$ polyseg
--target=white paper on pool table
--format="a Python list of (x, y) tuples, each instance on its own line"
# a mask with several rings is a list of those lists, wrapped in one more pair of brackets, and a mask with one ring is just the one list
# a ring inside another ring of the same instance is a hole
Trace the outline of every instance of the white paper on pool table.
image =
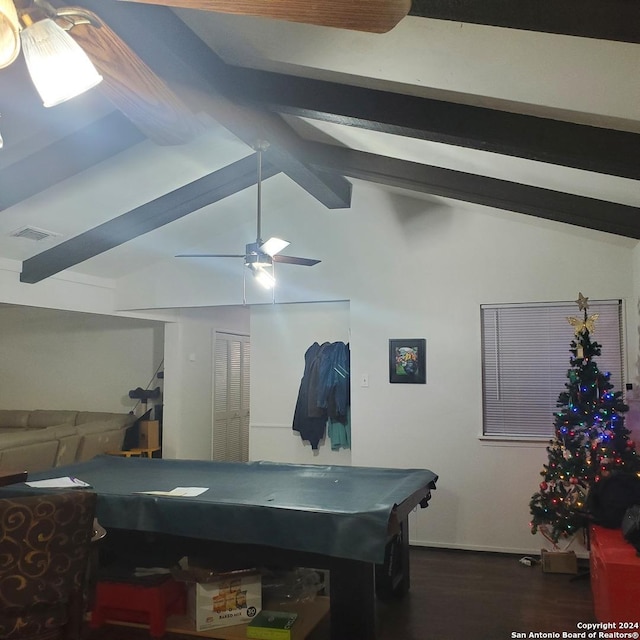
[(35, 481), (31, 481), (24, 483), (28, 486), (35, 488), (77, 488), (79, 487), (90, 488), (89, 484), (76, 478), (67, 476), (59, 477)]
[(135, 492), (146, 494), (163, 496), (186, 497), (194, 497), (200, 495), (209, 489), (206, 487), (177, 487), (170, 491), (147, 491)]

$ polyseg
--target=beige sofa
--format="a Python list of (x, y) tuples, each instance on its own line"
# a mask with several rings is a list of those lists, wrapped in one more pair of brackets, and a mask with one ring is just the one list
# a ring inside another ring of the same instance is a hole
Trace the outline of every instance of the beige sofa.
[(130, 414), (60, 410), (0, 410), (0, 471), (9, 470), (26, 470), (30, 472), (41, 471), (67, 464), (88, 460), (99, 454), (109, 451), (121, 449), (126, 431), (135, 421), (136, 417)]

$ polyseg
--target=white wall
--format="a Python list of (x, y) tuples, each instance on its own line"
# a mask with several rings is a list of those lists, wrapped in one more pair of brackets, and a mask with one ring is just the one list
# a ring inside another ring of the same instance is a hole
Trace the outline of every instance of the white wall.
[[(277, 301), (303, 303), (255, 306), (249, 322), (247, 309), (184, 310), (165, 327), (164, 456), (208, 459), (211, 424), (212, 342), (215, 329), (252, 333), (251, 457), (297, 462), (431, 468), (441, 476), (429, 508), (411, 515), (413, 543), (498, 551), (537, 552), (541, 543), (528, 532), (528, 502), (539, 481), (539, 472), (547, 457), (543, 444), (492, 443), (478, 439), (481, 430), (480, 305), (484, 303), (574, 300), (579, 290), (591, 298), (623, 298), (627, 304), (628, 378), (640, 386), (639, 357), (640, 250), (636, 241), (446, 199), (385, 190), (354, 180), (353, 207), (342, 211), (328, 211), (282, 174), (266, 181), (264, 197), (265, 227), (292, 241), (291, 253), (323, 259), (314, 269), (281, 266)], [(353, 82), (376, 56), (380, 78), (398, 83), (418, 83), (432, 95), (595, 124), (603, 121), (637, 131), (640, 84), (626, 81), (637, 68), (639, 48), (635, 45), (430, 20), (430, 36), (400, 64), (386, 52), (405, 49), (406, 34), (427, 21), (409, 18), (370, 47), (365, 34), (303, 30), (299, 39), (277, 37), (280, 24), (241, 18), (249, 41), (265, 58), (294, 70), (319, 64), (329, 72), (343, 69)], [(117, 410), (128, 389), (144, 385), (156, 366), (157, 340), (126, 338), (111, 346), (106, 338), (69, 324), (53, 335), (53, 327), (36, 327), (26, 338), (15, 330), (0, 333), (0, 406), (50, 404)], [(0, 299), (5, 302), (116, 315), (118, 309), (155, 309), (242, 303), (244, 269), (241, 262), (148, 261), (134, 244), (113, 250), (145, 267), (118, 281), (63, 273), (32, 286), (19, 283), (20, 262), (0, 260)], [(349, 340), (353, 381), (367, 373), (370, 387), (352, 386), (352, 451), (332, 452), (325, 443), (316, 457), (289, 428), (307, 346), (315, 340)], [(187, 217), (202, 224), (192, 226), (192, 248), (224, 253), (240, 251), (255, 232), (253, 196), (237, 194)], [(428, 163), (536, 184), (533, 162), (436, 144), (419, 146), (402, 138), (402, 156)], [(547, 165), (543, 186), (637, 206), (637, 182)], [(390, 385), (386, 363), (389, 337), (424, 337), (427, 341), (427, 385)], [(197, 169), (202, 174), (248, 153), (235, 139), (211, 147), (203, 137)], [(144, 190), (162, 192), (156, 165), (139, 168), (147, 178), (133, 190), (141, 202)], [(229, 27), (237, 17), (217, 15), (210, 23), (239, 48), (243, 43)], [(186, 166), (176, 149), (165, 153), (174, 187)], [(54, 218), (51, 192), (35, 197)], [(21, 219), (35, 203), (27, 201), (8, 214)], [(188, 222), (186, 218), (167, 227), (165, 239)], [(348, 40), (351, 54), (357, 39), (360, 55), (346, 55), (341, 41)], [(102, 273), (104, 255), (91, 260), (95, 273)], [(253, 303), (269, 302), (252, 288), (248, 300)], [(145, 244), (159, 244), (160, 231), (146, 235)], [(83, 183), (70, 192), (77, 209)], [(89, 171), (100, 176), (100, 189), (110, 188), (99, 168)], [(58, 385), (87, 389), (69, 396)], [(93, 215), (110, 216), (110, 209), (103, 203)], [(36, 352), (46, 354), (46, 366), (36, 366)], [(396, 146), (387, 134), (384, 149), (393, 154)], [(353, 128), (353, 145), (368, 150)], [(62, 198), (57, 204), (68, 212), (70, 203)], [(110, 401), (97, 402), (97, 388)], [(73, 366), (60, 367), (73, 354)], [(247, 50), (243, 59), (260, 58)]]
[(368, 79), (372, 72), (382, 81), (397, 84), (401, 89), (435, 97), (455, 96), (455, 100), (488, 106), (502, 103), (506, 110), (518, 112), (568, 114), (586, 123), (597, 124), (600, 115), (637, 120), (640, 113), (640, 87), (625, 80), (636, 75), (640, 59), (637, 44), (562, 36), (554, 34), (408, 16), (389, 32), (372, 37), (367, 33), (338, 29), (324, 30), (308, 25), (226, 14), (217, 15), (177, 11), (188, 25), (226, 59), (231, 58), (235, 64), (331, 79), (338, 73), (349, 83), (358, 84), (361, 77)]
[(165, 332), (165, 363), (163, 425), (163, 457), (173, 458), (211, 460), (211, 447), (213, 404), (213, 349), (216, 330), (245, 335), (249, 334), (249, 307), (218, 307), (220, 308), (182, 309), (176, 322), (167, 324)]
[(15, 260), (0, 258), (0, 303), (12, 304), (99, 313), (114, 313), (115, 285), (112, 280), (64, 272), (35, 284), (20, 283), (20, 274), (22, 263)]
[[(311, 268), (285, 264), (276, 264), (277, 302), (328, 301), (344, 299), (346, 291), (337, 292), (343, 279), (344, 262), (335, 260), (335, 256), (346, 255), (351, 238), (344, 232), (351, 210), (329, 210), (285, 175), (280, 173), (265, 182), (263, 197), (263, 236), (276, 235), (292, 243), (283, 254), (320, 259), (321, 263)], [(273, 294), (256, 284), (248, 272), (240, 258), (212, 259), (181, 259), (172, 257), (152, 264), (118, 281), (116, 299), (118, 309), (182, 308), (252, 304), (270, 304)], [(255, 203), (243, 205), (242, 200), (248, 193), (240, 192), (190, 215), (189, 220), (195, 216), (202, 226), (199, 245), (195, 245), (185, 252), (235, 253), (244, 251), (245, 243), (255, 238)], [(207, 226), (213, 229), (207, 233)]]
[(307, 441), (303, 441), (298, 433), (292, 430), (292, 422), (301, 379), (304, 371), (304, 353), (315, 342), (349, 342), (349, 304), (345, 302), (254, 306), (251, 310), (251, 333), (252, 349), (251, 394), (250, 458), (280, 462), (350, 465), (351, 461), (351, 450), (345, 449), (331, 451), (331, 442), (327, 436), (322, 442), (315, 453)]
[[(539, 472), (547, 457), (543, 444), (506, 445), (479, 440), (481, 426), (480, 331), (479, 306), (484, 303), (574, 300), (579, 290), (591, 298), (623, 298), (627, 303), (628, 369), (637, 384), (638, 314), (640, 259), (635, 241), (565, 225), (434, 197), (386, 191), (355, 180), (352, 209), (328, 214), (313, 202), (304, 213), (314, 225), (307, 240), (298, 235), (296, 254), (318, 256), (324, 261), (314, 269), (293, 268), (281, 271), (278, 300), (307, 303), (315, 299), (350, 301), (330, 304), (268, 304), (252, 307), (250, 327), (247, 308), (184, 310), (165, 327), (164, 440), (166, 457), (208, 458), (211, 423), (212, 337), (215, 329), (251, 333), (252, 350), (251, 457), (296, 462), (430, 468), (441, 476), (429, 508), (412, 514), (411, 539), (414, 544), (531, 553), (538, 551), (542, 542), (528, 533), (528, 502), (539, 481)], [(332, 452), (325, 443), (316, 458), (289, 428), (302, 369), (304, 352), (314, 340), (349, 340), (353, 380), (369, 376), (369, 388), (352, 385), (352, 447), (351, 452)], [(423, 337), (427, 339), (427, 385), (391, 385), (388, 381), (388, 338)], [(153, 295), (158, 291), (157, 307), (164, 307), (188, 288), (190, 303), (210, 304), (218, 292), (216, 277), (194, 287), (188, 273), (155, 279), (155, 287), (140, 287), (146, 308), (153, 309)], [(121, 395), (142, 382), (136, 381), (118, 386)], [(134, 277), (127, 284), (127, 290), (135, 291)]]
[(151, 380), (153, 389), (159, 384), (152, 376), (163, 360), (163, 324), (149, 321), (24, 307), (0, 307), (0, 407), (8, 409), (70, 409), (100, 411), (125, 412), (133, 409), (137, 401), (128, 397), (129, 390), (139, 387), (145, 388)]
[[(429, 508), (412, 515), (411, 540), (416, 544), (525, 553), (540, 551), (541, 539), (530, 535), (528, 503), (539, 482), (539, 472), (547, 457), (544, 444), (493, 443), (479, 439), (482, 426), (480, 330), (481, 303), (575, 300), (579, 291), (591, 298), (622, 298), (634, 304), (634, 241), (560, 224), (437, 198), (418, 199), (406, 193), (388, 193), (356, 181), (353, 206), (344, 219), (351, 252), (332, 256), (333, 267), (343, 274), (335, 288), (350, 290), (349, 316), (352, 381), (368, 374), (368, 389), (352, 383), (352, 464), (388, 467), (427, 467), (441, 476)], [(308, 329), (343, 321), (326, 313), (324, 305), (306, 305), (303, 318), (297, 305), (282, 305), (277, 311), (255, 310), (252, 314), (252, 349), (254, 371), (271, 369), (273, 375), (252, 375), (252, 458), (277, 455), (275, 442), (255, 433), (260, 422), (277, 424), (288, 417), (307, 340), (297, 340)], [(393, 385), (388, 382), (388, 338), (423, 337), (427, 340), (427, 385)], [(315, 461), (303, 450), (280, 445), (280, 459)], [(637, 339), (637, 322), (632, 318), (627, 330), (630, 338)], [(567, 323), (567, 367), (572, 331)], [(339, 462), (328, 450), (322, 462)], [(273, 367), (275, 354), (283, 353), (280, 367)], [(277, 441), (287, 443), (284, 428)], [(297, 327), (290, 331), (274, 331), (278, 327)]]

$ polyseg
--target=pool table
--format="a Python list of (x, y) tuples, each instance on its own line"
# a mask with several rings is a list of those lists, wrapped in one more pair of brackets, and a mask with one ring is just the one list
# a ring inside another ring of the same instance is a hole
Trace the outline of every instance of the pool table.
[[(123, 457), (103, 455), (89, 461), (29, 475), (29, 481), (70, 475), (86, 482), (98, 495), (97, 515), (100, 522), (116, 538), (116, 532), (128, 532), (127, 540), (133, 540), (133, 533), (149, 532), (185, 549), (191, 544), (196, 554), (201, 546), (215, 547), (226, 561), (234, 557), (258, 566), (274, 565), (303, 566), (329, 570), (331, 639), (371, 640), (375, 638), (375, 591), (402, 592), (409, 587), (407, 522), (409, 513), (419, 505), (426, 508), (438, 476), (427, 469), (397, 469), (324, 465), (283, 464), (267, 462), (238, 463)], [(171, 491), (177, 487), (201, 487), (207, 490), (195, 497), (172, 497), (147, 493), (151, 491)], [(0, 497), (7, 491), (36, 491), (24, 484), (0, 489)]]

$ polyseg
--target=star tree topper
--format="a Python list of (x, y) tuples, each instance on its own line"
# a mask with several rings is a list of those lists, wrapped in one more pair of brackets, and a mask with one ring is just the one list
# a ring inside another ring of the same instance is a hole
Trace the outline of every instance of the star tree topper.
[(584, 311), (584, 318), (582, 319), (574, 317), (567, 317), (567, 321), (574, 327), (576, 337), (585, 331), (592, 333), (595, 328), (595, 321), (599, 318), (599, 314), (593, 314), (590, 316), (587, 315), (587, 309), (589, 308), (588, 297), (583, 296), (583, 294), (579, 291), (579, 298), (575, 301), (578, 305), (579, 309)]
[(584, 295), (580, 292), (579, 291), (579, 296), (577, 300), (575, 301), (578, 305), (579, 306), (579, 310), (585, 310), (589, 308), (588, 299), (588, 297), (582, 296)]

